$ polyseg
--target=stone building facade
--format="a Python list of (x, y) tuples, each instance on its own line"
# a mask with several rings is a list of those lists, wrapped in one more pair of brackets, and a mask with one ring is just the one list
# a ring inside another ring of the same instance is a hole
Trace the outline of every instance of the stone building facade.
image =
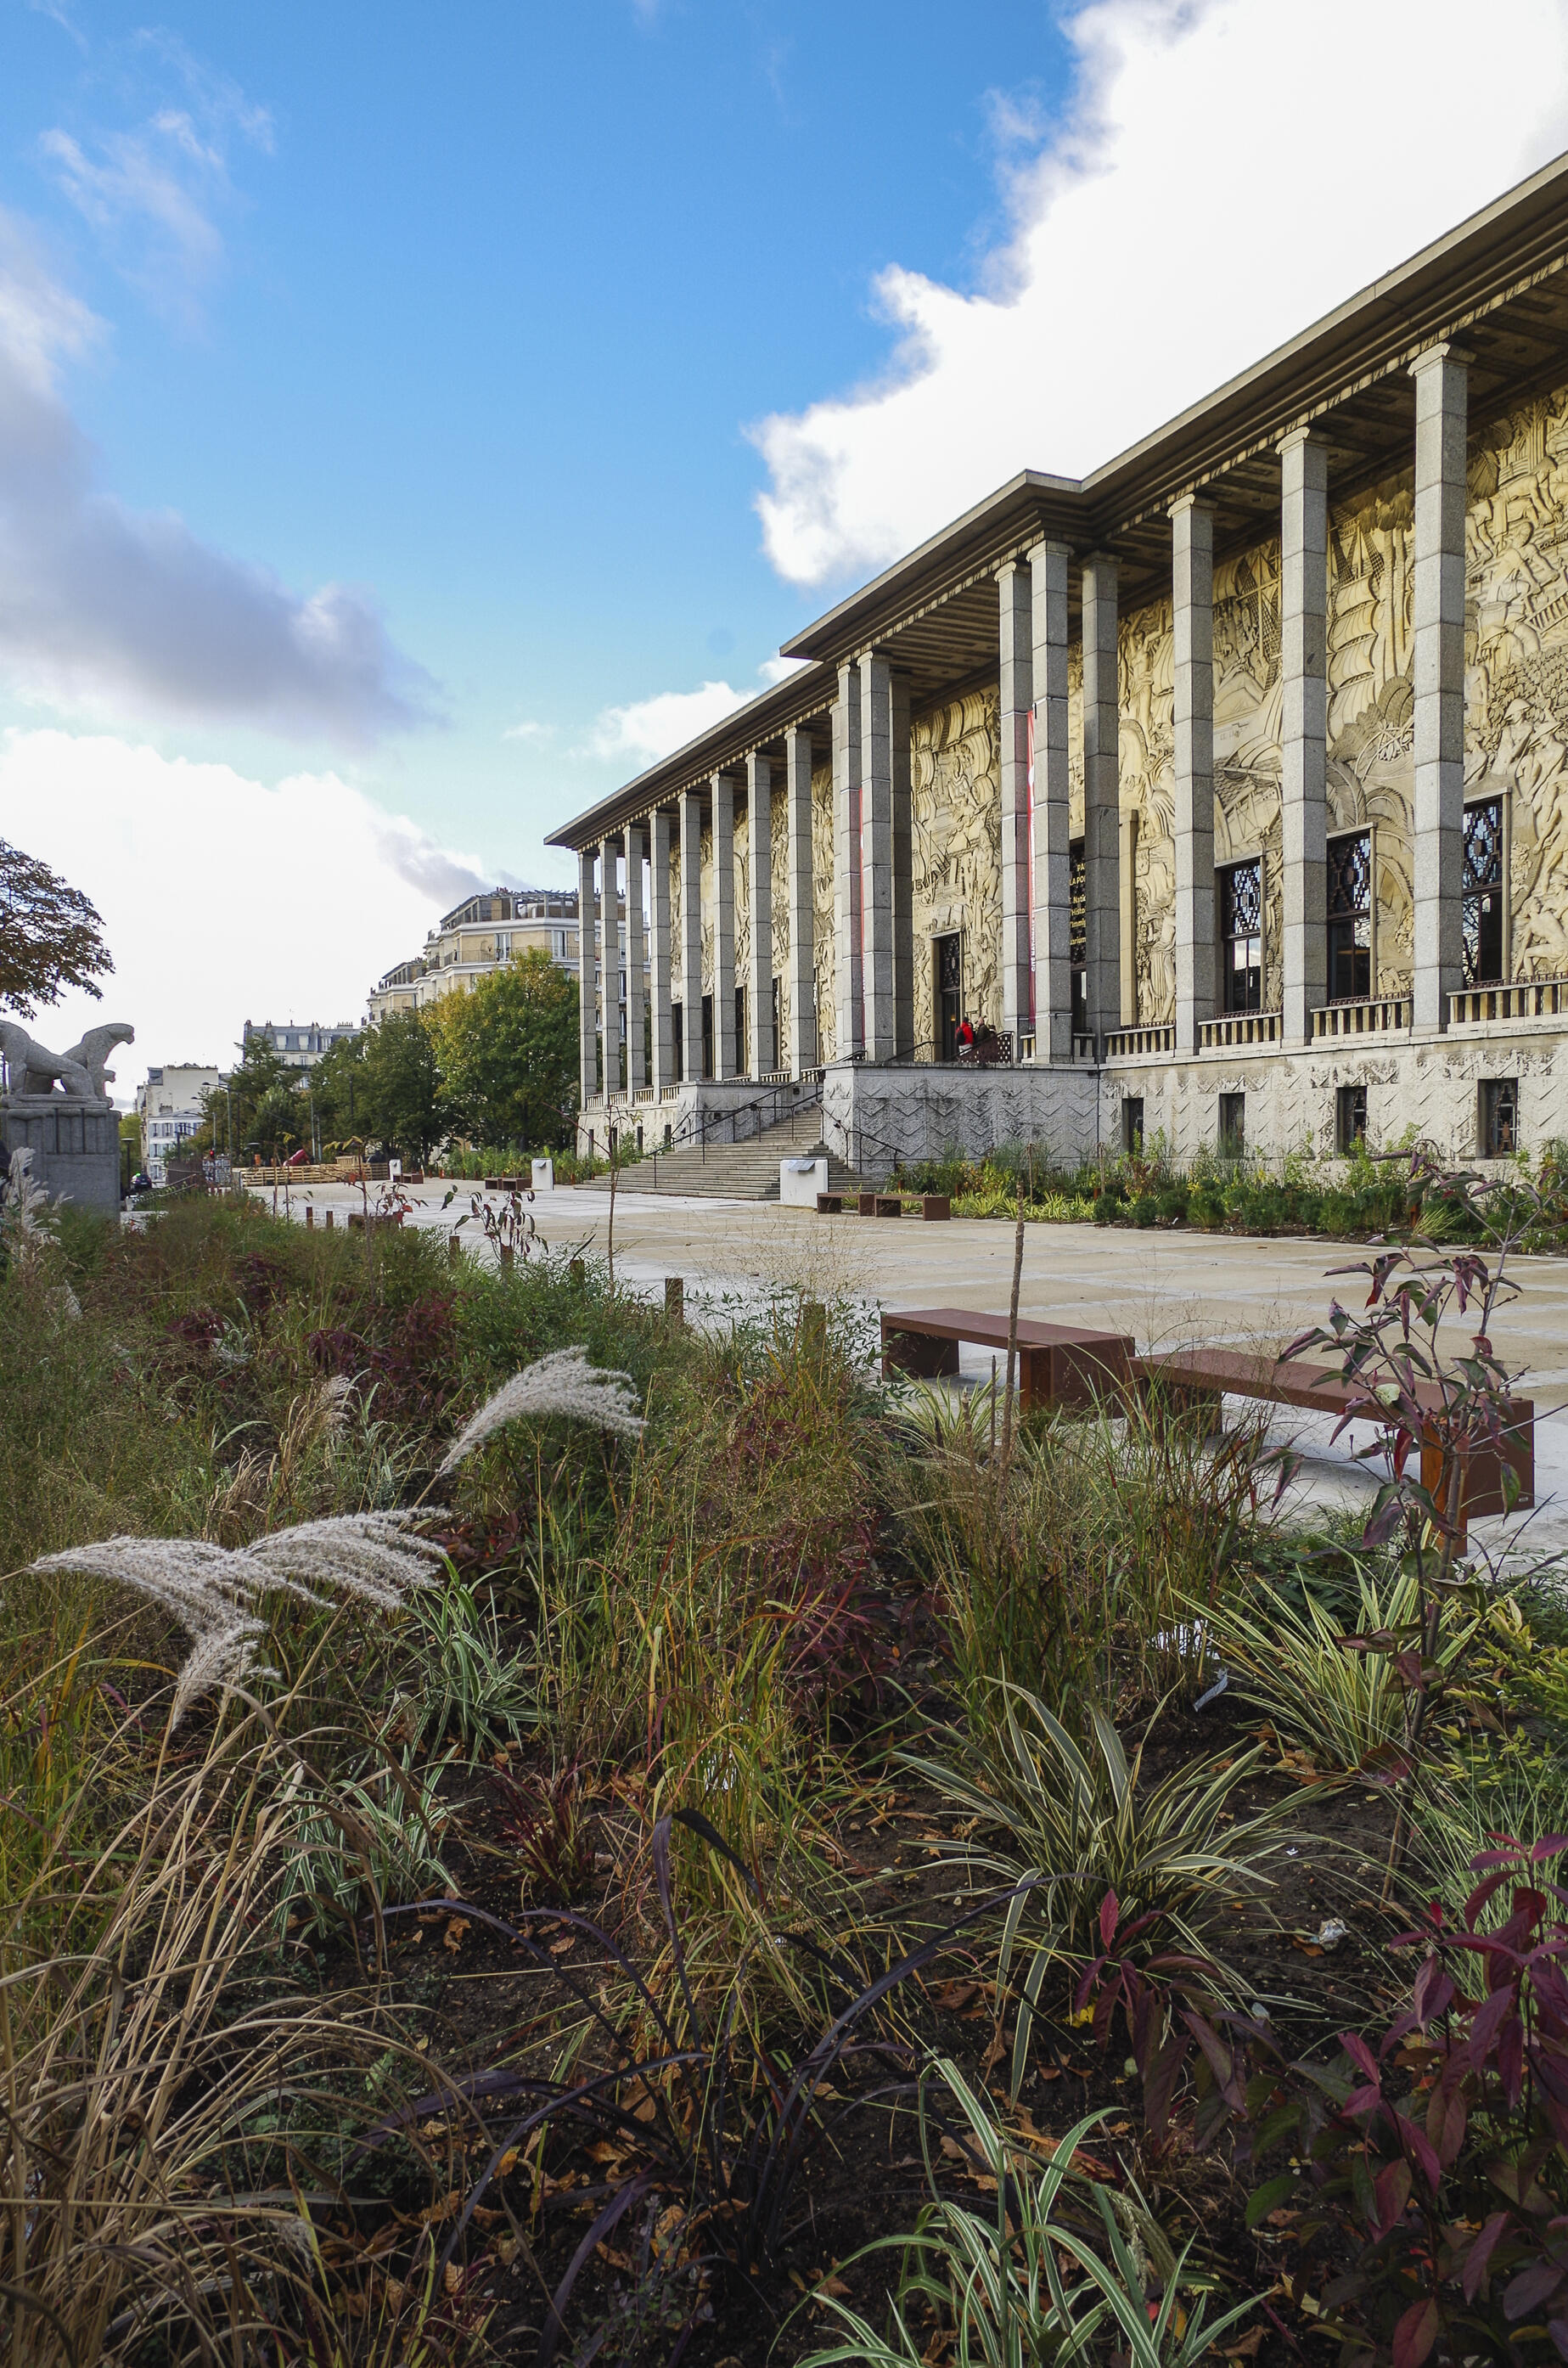
[[(1063, 1160), (1162, 1134), (1174, 1152), (1337, 1153), (1422, 1135), (1450, 1157), (1499, 1157), (1568, 1131), (1568, 158), (1544, 171), (1086, 481), (1025, 472), (785, 645), (802, 668), (557, 835), (579, 853), (585, 978), (602, 882), (649, 952), (650, 1063), (629, 1064), (625, 1092), (645, 1132), (821, 1087), (827, 1138), (858, 1165), (1032, 1138)], [(585, 985), (584, 1127), (613, 1120), (598, 1087), (596, 996)], [(963, 1017), (995, 1036), (989, 1067), (958, 1058)]]
[(474, 984), (526, 951), (540, 950), (562, 969), (574, 973), (578, 962), (576, 894), (528, 888), (510, 890), (499, 887), (472, 897), (443, 916), (428, 934), (422, 952), (397, 964), (381, 976), (367, 999), (370, 1025), (395, 1013), (421, 1008), (453, 992), (469, 992)]

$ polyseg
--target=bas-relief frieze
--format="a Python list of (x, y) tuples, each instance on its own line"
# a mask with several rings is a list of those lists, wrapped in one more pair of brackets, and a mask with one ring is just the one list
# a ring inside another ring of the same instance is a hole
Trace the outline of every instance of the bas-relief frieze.
[(790, 916), (788, 866), (788, 800), (783, 794), (771, 794), (769, 814), (772, 936), (772, 971), (778, 983), (779, 1063), (788, 1065), (790, 1025)]
[[(1412, 955), (1411, 817), (1413, 792), (1410, 666), (1410, 494), (1381, 489), (1331, 514), (1327, 625), (1328, 691), (1326, 793), (1330, 833), (1374, 825), (1378, 985), (1381, 993), (1409, 986)], [(1261, 855), (1264, 868), (1264, 1003), (1278, 1008), (1282, 993), (1281, 606), (1279, 547), (1272, 541), (1216, 567), (1214, 578), (1214, 849), (1217, 867)], [(1138, 1017), (1142, 1025), (1170, 1021), (1175, 1001), (1174, 631), (1170, 603), (1163, 600), (1124, 620), (1120, 631), (1121, 802), (1137, 814), (1135, 912)]]
[(1568, 754), (1568, 391), (1562, 390), (1501, 417), (1473, 443), (1470, 459), (1467, 552), (1466, 795), (1508, 791), (1512, 971), (1517, 978), (1568, 974), (1568, 798), (1563, 788)]
[(834, 868), (835, 860), (833, 770), (831, 760), (813, 767), (812, 778), (812, 820), (813, 916), (813, 962), (815, 976), (819, 1064), (830, 1063), (836, 1057), (836, 1019), (834, 970), (835, 961)]
[(971, 1017), (1000, 1027), (1001, 851), (1000, 829), (999, 692), (990, 686), (914, 718), (911, 746), (915, 1037), (917, 1047), (932, 1047), (936, 1034), (934, 967), (930, 948), (932, 939), (958, 931), (962, 937), (963, 1002)]
[[(734, 883), (733, 899), (734, 925), (734, 979), (738, 985), (749, 986), (751, 951), (751, 895), (749, 853), (749, 814), (744, 810), (735, 815), (733, 829)], [(743, 1068), (746, 1065), (749, 1046), (737, 1046), (737, 1059)], [(748, 1037), (750, 1027), (749, 1008), (746, 1016)]]
[[(1508, 811), (1511, 976), (1568, 975), (1568, 389), (1524, 404), (1473, 437), (1467, 474), (1466, 797), (1504, 794)], [(1414, 506), (1408, 473), (1331, 509), (1327, 634), (1327, 799), (1330, 833), (1371, 827), (1376, 894), (1374, 940), (1379, 993), (1408, 991), (1413, 969)], [(1270, 543), (1215, 570), (1216, 863), (1261, 851), (1266, 858), (1266, 1000), (1278, 1003), (1281, 908), (1279, 795), (1280, 712), (1278, 545)], [(1123, 620), (1120, 636), (1122, 803), (1139, 814), (1136, 896), (1140, 1020), (1170, 1019), (1174, 1007), (1174, 855), (1171, 773), (1174, 675), (1170, 605), (1163, 602)]]

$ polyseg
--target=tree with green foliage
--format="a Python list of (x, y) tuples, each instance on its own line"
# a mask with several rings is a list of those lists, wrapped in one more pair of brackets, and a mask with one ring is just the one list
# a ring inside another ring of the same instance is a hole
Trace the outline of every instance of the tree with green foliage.
[(25, 1019), (33, 1018), (38, 1005), (56, 1002), (66, 986), (81, 987), (96, 997), (102, 995), (95, 977), (114, 968), (102, 937), (100, 917), (93, 905), (46, 864), (0, 839), (0, 1003), (7, 1004)]
[(259, 1034), (250, 1037), (226, 1083), (209, 1090), (203, 1099), (204, 1124), (183, 1148), (187, 1154), (229, 1153), (231, 1137), (235, 1166), (251, 1165), (253, 1152), (270, 1162), (275, 1147), (286, 1151), (310, 1139), (310, 1114), (300, 1075), (274, 1048), (269, 1039)]
[(364, 1140), (369, 1112), (366, 1087), (367, 1032), (335, 1042), (311, 1071), (311, 1089), (313, 1095), (320, 1142), (345, 1144)]
[(365, 1099), (362, 1131), (393, 1145), (403, 1158), (418, 1163), (446, 1131), (447, 1121), (437, 1100), (440, 1079), (435, 1040), (422, 1012), (411, 1011), (390, 1014), (364, 1034), (363, 1076)]
[(484, 1144), (553, 1148), (570, 1139), (578, 1100), (578, 988), (540, 948), (532, 948), (478, 981), (469, 994), (445, 996), (429, 1013), (442, 1070), (442, 1100), (451, 1126)]

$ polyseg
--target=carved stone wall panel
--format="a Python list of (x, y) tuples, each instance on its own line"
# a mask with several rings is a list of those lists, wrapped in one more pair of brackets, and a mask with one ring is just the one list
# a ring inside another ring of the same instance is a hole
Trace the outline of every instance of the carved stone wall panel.
[(1498, 418), (1477, 438), (1470, 460), (1467, 529), (1467, 795), (1503, 794), (1509, 814), (1512, 973), (1518, 978), (1568, 975), (1568, 390), (1560, 389)]
[(1069, 755), (1069, 837), (1074, 840), (1084, 835), (1085, 797), (1083, 751), (1083, 656), (1081, 642), (1070, 647), (1068, 657), (1067, 725)]
[(812, 821), (813, 955), (817, 1005), (818, 1063), (824, 1064), (836, 1058), (836, 1018), (835, 990), (834, 860), (834, 804), (832, 763), (828, 760), (813, 766), (812, 780)]
[(684, 941), (681, 925), (681, 853), (678, 829), (673, 827), (670, 834), (669, 908), (670, 912), (670, 990), (672, 1002), (684, 1002), (683, 977)]
[(715, 938), (713, 922), (715, 874), (711, 821), (702, 824), (699, 837), (699, 890), (701, 912), (701, 991), (705, 996), (713, 993)]
[(791, 1017), (790, 999), (789, 844), (788, 839), (789, 807), (787, 794), (778, 791), (772, 795), (770, 811), (773, 972), (778, 982), (779, 1063), (789, 1064)]
[(1000, 1027), (1001, 870), (999, 689), (992, 685), (916, 715), (912, 723), (911, 754), (915, 1037), (916, 1048), (929, 1057), (937, 1039), (932, 939), (957, 932), (962, 937), (963, 1002), (971, 1019)]
[(1120, 794), (1123, 810), (1136, 813), (1138, 828), (1134, 883), (1134, 927), (1138, 1018), (1144, 1025), (1167, 1022), (1175, 1016), (1174, 632), (1170, 601), (1161, 600), (1120, 619), (1119, 626)]
[[(733, 830), (734, 871), (734, 975), (737, 985), (749, 985), (751, 948), (751, 894), (749, 859), (749, 813), (744, 812), (736, 815)], [(737, 1059), (744, 1069), (749, 1059), (749, 1046), (737, 1046)], [(748, 1009), (746, 1025), (749, 1038), (750, 1016)]]

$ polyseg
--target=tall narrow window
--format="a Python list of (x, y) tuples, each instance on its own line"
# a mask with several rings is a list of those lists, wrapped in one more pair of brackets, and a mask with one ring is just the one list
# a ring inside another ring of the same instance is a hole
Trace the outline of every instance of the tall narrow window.
[(1144, 1131), (1144, 1101), (1142, 1097), (1123, 1097), (1121, 1104), (1122, 1151), (1130, 1156), (1141, 1155), (1143, 1149)]
[(1077, 1037), (1088, 1033), (1085, 973), (1086, 955), (1086, 881), (1084, 840), (1071, 840), (1069, 848), (1069, 954), (1072, 1032)]
[(938, 1059), (945, 1064), (955, 1063), (958, 1056), (958, 1032), (961, 1019), (961, 937), (957, 932), (933, 939), (933, 956)]
[(1367, 1086), (1363, 1083), (1353, 1083), (1338, 1087), (1336, 1099), (1336, 1149), (1343, 1156), (1351, 1154), (1358, 1144), (1364, 1144), (1367, 1136), (1368, 1110)]
[(1371, 861), (1370, 833), (1363, 833), (1329, 841), (1327, 908), (1329, 997), (1335, 1002), (1363, 1000), (1371, 994)]
[(1503, 825), (1500, 797), (1467, 804), (1464, 816), (1462, 883), (1463, 975), (1466, 986), (1502, 981), (1504, 974), (1503, 891)]
[(1262, 869), (1259, 858), (1226, 868), (1221, 874), (1221, 920), (1223, 1008), (1233, 1012), (1260, 1010), (1262, 1002)]
[(1480, 1087), (1481, 1148), (1483, 1156), (1495, 1158), (1511, 1156), (1518, 1148), (1518, 1082), (1515, 1079), (1483, 1080)]
[(1219, 1099), (1218, 1152), (1222, 1159), (1241, 1160), (1245, 1154), (1244, 1092), (1221, 1093)]

